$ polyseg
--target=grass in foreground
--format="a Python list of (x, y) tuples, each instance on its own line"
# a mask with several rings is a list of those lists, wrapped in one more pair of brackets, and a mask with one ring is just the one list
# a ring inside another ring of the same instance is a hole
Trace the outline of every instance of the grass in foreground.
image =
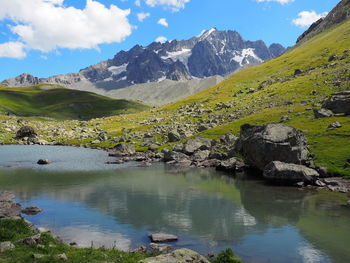
[[(50, 233), (42, 233), (39, 244), (32, 246), (16, 243), (19, 240), (36, 234), (24, 220), (0, 219), (0, 242), (6, 241), (10, 241), (14, 243), (16, 247), (14, 250), (9, 250), (3, 253), (0, 253), (0, 263), (27, 263), (32, 262), (49, 263), (62, 262), (63, 260), (58, 258), (57, 255), (65, 253), (68, 259), (66, 262), (71, 263), (94, 263), (107, 262), (130, 263), (135, 263), (147, 257), (154, 256), (154, 254), (123, 252), (115, 249), (109, 250), (102, 248), (97, 249), (93, 248), (77, 248), (69, 246), (57, 240)], [(34, 254), (43, 255), (39, 258), (34, 258)]]

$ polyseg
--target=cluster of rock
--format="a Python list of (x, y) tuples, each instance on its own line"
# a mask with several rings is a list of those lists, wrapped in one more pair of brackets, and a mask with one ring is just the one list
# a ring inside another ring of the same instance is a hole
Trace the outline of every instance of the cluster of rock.
[[(153, 152), (137, 153), (132, 145), (126, 144), (119, 144), (115, 147), (113, 155), (121, 158), (118, 162), (133, 161), (142, 161), (148, 165), (156, 161), (161, 161), (186, 167), (213, 167), (217, 169), (233, 173), (249, 167), (255, 169), (262, 174), (265, 179), (271, 182), (288, 185), (295, 185), (299, 186), (314, 185), (318, 187), (327, 187), (331, 190), (336, 191), (347, 192), (350, 188), (345, 185), (340, 184), (335, 187), (334, 182), (326, 179), (329, 175), (324, 167), (315, 166), (308, 148), (307, 142), (303, 132), (294, 128), (281, 123), (271, 123), (257, 126), (246, 124), (241, 126), (240, 136), (239, 138), (230, 133), (225, 134), (218, 140), (213, 140), (205, 138), (197, 137), (192, 138), (182, 143), (177, 144), (170, 150), (164, 149), (159, 153)], [(243, 160), (236, 157), (242, 156)]]
[(337, 93), (331, 95), (323, 104), (321, 109), (314, 109), (315, 118), (320, 118), (331, 117), (335, 115), (335, 114), (339, 114), (350, 115), (350, 91), (345, 91)]
[[(6, 141), (7, 143), (48, 145), (59, 145), (72, 140), (85, 141), (87, 140), (92, 142), (92, 144), (98, 144), (107, 140), (117, 140), (114, 137), (108, 136), (107, 132), (100, 128), (100, 124), (96, 119), (92, 122), (80, 121), (62, 121), (64, 122), (48, 121), (46, 122), (25, 120), (12, 116), (6, 120), (0, 121), (0, 143)], [(12, 139), (8, 140), (8, 135), (12, 135)]]

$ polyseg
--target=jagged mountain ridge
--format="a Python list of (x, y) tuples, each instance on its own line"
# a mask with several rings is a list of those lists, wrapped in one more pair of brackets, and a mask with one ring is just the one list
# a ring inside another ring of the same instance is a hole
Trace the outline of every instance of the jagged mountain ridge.
[(330, 28), (335, 25), (339, 24), (345, 21), (350, 18), (350, 0), (341, 0), (328, 14), (325, 18), (321, 18), (312, 24), (302, 35), (298, 37), (297, 42), (298, 43), (304, 42), (305, 41), (322, 32)]
[(187, 40), (174, 40), (163, 43), (155, 42), (146, 47), (137, 45), (128, 51), (121, 51), (111, 59), (83, 69), (78, 73), (73, 73), (55, 76), (47, 78), (40, 78), (27, 74), (23, 74), (15, 78), (3, 81), (4, 85), (17, 87), (47, 83), (64, 85), (73, 88), (78, 83), (92, 83), (97, 89), (109, 90), (123, 88), (137, 84), (153, 82), (159, 82), (166, 79), (177, 81), (189, 80), (195, 78), (203, 78), (218, 75), (224, 76), (233, 72), (240, 68), (260, 63), (264, 61), (280, 55), (285, 51), (285, 48), (279, 44), (273, 44), (269, 47), (262, 41), (245, 41), (237, 31), (220, 31), (215, 28), (205, 31), (200, 35)]

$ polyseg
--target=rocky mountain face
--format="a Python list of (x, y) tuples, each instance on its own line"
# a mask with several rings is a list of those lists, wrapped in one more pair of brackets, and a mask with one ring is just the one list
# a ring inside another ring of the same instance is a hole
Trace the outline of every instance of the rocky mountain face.
[(339, 24), (350, 18), (350, 0), (341, 0), (337, 5), (325, 18), (322, 18), (315, 22), (297, 39), (297, 43), (303, 42), (324, 31), (337, 24)]
[(111, 90), (123, 88), (137, 84), (156, 82), (160, 82), (164, 80), (182, 81), (219, 75), (224, 76), (244, 67), (257, 64), (280, 55), (285, 51), (284, 47), (278, 44), (273, 44), (269, 47), (262, 41), (245, 41), (237, 31), (220, 31), (214, 28), (205, 31), (200, 35), (187, 40), (175, 40), (164, 43), (155, 42), (146, 47), (137, 45), (128, 51), (122, 51), (116, 54), (114, 58), (83, 69), (79, 73), (75, 73), (55, 76), (47, 78), (38, 78), (27, 74), (23, 74), (15, 78), (3, 81), (3, 84), (10, 86), (24, 86), (33, 85), (41, 83), (48, 83), (64, 85), (73, 88), (78, 85), (82, 88), (82, 83), (92, 83), (96, 88), (106, 90)]

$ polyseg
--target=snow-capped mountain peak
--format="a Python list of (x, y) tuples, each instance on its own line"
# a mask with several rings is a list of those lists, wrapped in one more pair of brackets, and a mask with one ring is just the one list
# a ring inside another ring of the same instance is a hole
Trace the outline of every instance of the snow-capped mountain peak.
[(167, 79), (176, 81), (208, 77), (218, 75), (224, 76), (235, 71), (241, 67), (257, 64), (281, 54), (285, 50), (280, 44), (273, 44), (268, 48), (263, 41), (245, 41), (238, 32), (229, 30), (225, 31), (221, 31), (215, 28), (211, 28), (202, 32), (199, 36), (193, 37), (187, 40), (174, 40), (163, 43), (158, 42), (154, 42), (146, 47), (137, 45), (128, 51), (121, 51), (114, 56), (114, 58), (83, 69), (79, 73), (62, 75), (41, 79), (31, 76), (26, 75), (4, 81), (3, 84), (11, 86), (22, 86), (43, 83), (47, 83), (62, 84), (73, 87), (80, 82), (90, 82), (102, 89), (116, 89), (138, 84), (161, 81)]

